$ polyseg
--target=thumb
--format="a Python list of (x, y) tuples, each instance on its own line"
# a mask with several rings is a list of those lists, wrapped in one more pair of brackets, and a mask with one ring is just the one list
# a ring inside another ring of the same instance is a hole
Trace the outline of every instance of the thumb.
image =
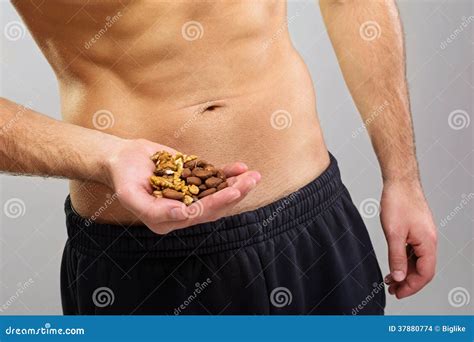
[(406, 276), (407, 272), (407, 264), (406, 243), (406, 239), (402, 238), (402, 236), (396, 236), (398, 237), (388, 239), (389, 251), (389, 263), (391, 275), (395, 281), (400, 282), (404, 280)]

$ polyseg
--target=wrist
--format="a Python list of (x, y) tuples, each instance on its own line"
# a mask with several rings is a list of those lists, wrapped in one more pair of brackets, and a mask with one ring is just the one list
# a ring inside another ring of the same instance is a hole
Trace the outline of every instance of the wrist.
[(113, 182), (113, 177), (112, 177), (116, 162), (121, 151), (122, 151), (129, 141), (129, 140), (121, 138), (111, 135), (107, 135), (107, 137), (103, 142), (98, 163), (100, 168), (99, 177), (98, 181), (112, 189), (114, 189)]

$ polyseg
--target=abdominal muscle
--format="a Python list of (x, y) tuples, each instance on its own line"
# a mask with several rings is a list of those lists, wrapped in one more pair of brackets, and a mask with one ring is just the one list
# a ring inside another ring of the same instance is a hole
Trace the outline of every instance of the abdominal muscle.
[[(113, 87), (104, 85), (86, 91), (91, 96), (85, 96), (75, 107), (81, 107), (81, 113), (91, 113), (87, 116), (74, 117), (75, 105), (68, 105), (67, 96), (62, 100), (66, 120), (90, 128), (101, 129), (105, 132), (126, 138), (144, 138), (173, 148), (187, 154), (195, 154), (219, 166), (238, 161), (246, 163), (250, 169), (259, 171), (262, 176), (261, 182), (245, 199), (236, 206), (228, 209), (227, 216), (254, 209), (272, 202), (300, 188), (318, 176), (330, 163), (317, 118), (312, 83), (305, 66), (297, 54), (292, 54), (280, 67), (273, 64), (272, 69), (278, 71), (262, 78), (250, 80), (240, 89), (204, 89), (203, 94), (217, 94), (187, 106), (174, 108), (174, 103), (179, 103), (183, 96), (178, 94), (170, 101), (152, 101), (134, 100), (126, 95), (127, 91), (121, 91), (119, 86)], [(71, 198), (75, 210), (84, 217), (95, 217), (96, 222), (127, 224), (141, 224), (134, 215), (121, 207), (119, 202), (113, 199), (113, 190), (94, 182), (70, 181)], [(98, 211), (102, 213), (98, 216), (94, 215)], [(200, 98), (192, 95), (190, 99)]]

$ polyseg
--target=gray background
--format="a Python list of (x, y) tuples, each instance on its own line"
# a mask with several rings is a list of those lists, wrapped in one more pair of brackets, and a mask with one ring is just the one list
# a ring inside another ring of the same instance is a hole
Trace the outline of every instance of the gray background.
[[(437, 276), (421, 293), (400, 301), (389, 295), (386, 314), (472, 314), (472, 300), (461, 307), (473, 293), (473, 245), (472, 226), (473, 200), (459, 210), (454, 209), (472, 192), (472, 123), (461, 129), (453, 129), (448, 122), (449, 113), (461, 109), (469, 119), (472, 115), (473, 71), (472, 42), (474, 22), (470, 22), (444, 49), (441, 45), (473, 13), (471, 1), (406, 1), (398, 1), (406, 36), (408, 73), (418, 152), (423, 183), (430, 204), (439, 227), (439, 258)], [(8, 176), (3, 174), (0, 179), (0, 306), (7, 306), (0, 314), (61, 314), (59, 287), (59, 266), (66, 235), (64, 223), (63, 202), (67, 192), (67, 182), (63, 180)], [(382, 186), (375, 156), (365, 132), (354, 138), (350, 135), (363, 125), (346, 88), (317, 6), (313, 1), (289, 2), (289, 25), (294, 44), (307, 63), (316, 87), (320, 117), (328, 146), (339, 160), (345, 181), (357, 206), (367, 198), (379, 199)], [(56, 118), (60, 118), (58, 90), (54, 74), (29, 34), (15, 41), (7, 40), (3, 30), (7, 24), (20, 19), (9, 2), (3, 0), (0, 4), (0, 95)], [(388, 271), (386, 244), (377, 216), (365, 219), (384, 274)], [(5, 206), (11, 198), (21, 199), (23, 215), (16, 218), (8, 217)], [(13, 300), (8, 301), (30, 277), (34, 282)], [(453, 211), (457, 212), (445, 227), (438, 224)]]

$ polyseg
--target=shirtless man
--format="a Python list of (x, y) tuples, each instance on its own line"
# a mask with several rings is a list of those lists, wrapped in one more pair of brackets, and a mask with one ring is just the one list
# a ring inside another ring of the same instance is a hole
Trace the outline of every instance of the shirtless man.
[[(66, 201), (68, 239), (62, 260), (61, 283), (63, 308), (65, 314), (115, 313), (214, 314), (276, 314), (280, 313), (347, 314), (385, 279), (391, 293), (402, 299), (417, 292), (433, 278), (436, 258), (436, 230), (419, 181), (405, 74), (403, 36), (395, 1), (320, 0), (320, 8), (347, 84), (369, 133), (380, 164), (384, 187), (381, 202), (381, 221), (389, 246), (390, 274), (382, 279), (367, 231), (340, 178), (336, 161), (327, 151), (317, 118), (314, 89), (308, 70), (288, 37), (285, 1), (224, 1), (218, 2), (166, 1), (46, 1), (36, 7), (28, 1), (12, 1), (52, 67), (59, 82), (63, 121), (57, 121), (1, 98), (0, 169), (17, 174), (70, 178), (70, 196)], [(178, 201), (153, 198), (148, 179), (154, 168), (149, 156), (161, 149), (198, 155), (216, 165), (225, 165), (231, 186), (187, 208)], [(381, 289), (359, 313), (378, 314), (384, 313), (385, 297)], [(375, 39), (365, 39), (360, 25), (375, 20), (381, 34)], [(384, 112), (373, 119), (370, 113), (385, 102)], [(115, 299), (102, 304), (100, 290)]]

